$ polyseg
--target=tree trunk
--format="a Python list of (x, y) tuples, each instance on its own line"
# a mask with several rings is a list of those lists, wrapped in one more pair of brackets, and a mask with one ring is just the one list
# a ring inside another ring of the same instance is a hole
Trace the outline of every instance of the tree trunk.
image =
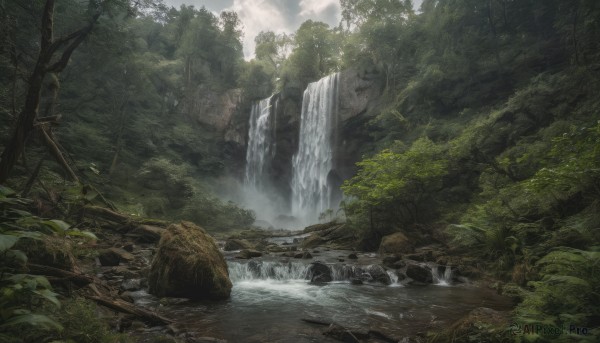
[[(29, 86), (26, 96), (24, 106), (21, 111), (11, 138), (6, 145), (1, 157), (0, 164), (0, 183), (4, 183), (8, 178), (11, 171), (23, 151), (26, 139), (34, 129), (34, 124), (38, 114), (41, 96), (42, 84), (47, 73), (52, 72), (59, 73), (65, 68), (73, 52), (83, 41), (92, 28), (99, 17), (100, 13), (94, 15), (89, 25), (67, 36), (55, 41), (53, 38), (53, 21), (55, 0), (46, 0), (42, 17), (41, 26), (41, 39), (40, 50), (34, 70), (29, 79)], [(71, 42), (65, 49), (57, 62), (51, 64), (52, 59), (59, 48)]]
[(45, 128), (40, 127), (42, 134), (44, 137), (45, 142), (49, 149), (51, 153), (59, 164), (62, 166), (69, 175), (74, 182), (80, 183), (79, 179), (71, 168), (57, 145), (51, 135), (47, 132)]

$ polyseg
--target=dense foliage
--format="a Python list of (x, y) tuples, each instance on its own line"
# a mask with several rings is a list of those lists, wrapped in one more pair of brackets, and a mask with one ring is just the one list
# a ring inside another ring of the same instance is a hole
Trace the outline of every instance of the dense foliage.
[[(600, 2), (593, 0), (424, 0), (417, 12), (410, 1), (341, 0), (342, 20), (338, 27), (308, 20), (292, 36), (266, 31), (256, 37), (255, 59), (243, 61), (241, 22), (235, 13), (225, 11), (218, 16), (205, 9), (186, 6), (171, 9), (153, 1), (62, 1), (55, 6), (55, 36), (62, 37), (94, 23), (94, 27), (68, 56), (68, 65), (49, 69), (43, 80), (37, 123), (11, 175), (10, 184), (34, 196), (42, 213), (46, 204), (66, 206), (67, 190), (81, 183), (93, 183), (120, 208), (134, 214), (193, 220), (214, 230), (248, 227), (255, 220), (252, 213), (215, 198), (206, 179), (224, 174), (241, 157), (232, 153), (208, 124), (193, 114), (199, 108), (208, 109), (220, 96), (240, 94), (246, 102), (270, 96), (275, 90), (301, 92), (307, 84), (335, 71), (352, 68), (374, 70), (385, 79), (383, 97), (365, 125), (372, 138), (364, 147), (365, 158), (357, 164), (357, 174), (342, 185), (347, 196), (343, 207), (348, 225), (376, 246), (383, 235), (400, 230), (429, 242), (448, 234), (447, 244), (454, 252), (478, 258), (491, 273), (517, 291), (522, 301), (514, 313), (520, 322), (593, 327), (598, 321), (598, 247), (600, 243), (600, 97)], [(22, 2), (12, 0), (0, 2), (0, 133), (7, 138), (27, 103), (40, 47), (39, 19), (47, 1)], [(20, 314), (26, 314), (10, 293), (19, 284), (28, 297), (51, 296), (44, 280), (2, 276), (3, 324)], [(0, 237), (3, 258), (24, 259), (4, 227)], [(58, 52), (69, 51), (63, 44), (50, 62), (60, 62)], [(45, 161), (50, 154), (57, 163)]]

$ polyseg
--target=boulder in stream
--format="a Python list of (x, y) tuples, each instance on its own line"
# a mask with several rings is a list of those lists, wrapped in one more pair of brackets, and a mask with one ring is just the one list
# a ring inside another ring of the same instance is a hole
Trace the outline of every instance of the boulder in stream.
[(193, 299), (220, 299), (229, 297), (232, 286), (225, 261), (212, 237), (207, 234), (202, 228), (190, 222), (183, 222), (179, 224), (173, 224), (163, 233), (155, 256), (152, 262), (148, 279), (150, 293), (160, 297), (183, 297)]
[(431, 271), (428, 267), (415, 264), (409, 264), (406, 269), (406, 275), (414, 280), (414, 281), (424, 283), (432, 283), (433, 279)]
[(321, 262), (318, 261), (311, 263), (311, 264), (308, 270), (308, 277), (312, 283), (332, 282), (333, 278), (331, 270), (327, 265)]
[(240, 239), (229, 239), (225, 242), (224, 249), (226, 251), (233, 251), (237, 250), (250, 249), (254, 248), (254, 247), (251, 243), (246, 240)]

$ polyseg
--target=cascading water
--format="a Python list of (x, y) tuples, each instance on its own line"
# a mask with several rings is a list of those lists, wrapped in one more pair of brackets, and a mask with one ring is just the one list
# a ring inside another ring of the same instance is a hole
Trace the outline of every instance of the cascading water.
[(449, 266), (442, 266), (435, 265), (431, 266), (433, 282), (435, 284), (443, 286), (450, 286), (452, 283), (452, 268)]
[(251, 110), (248, 138), (248, 145), (246, 155), (245, 185), (252, 187), (260, 191), (264, 190), (268, 182), (267, 174), (266, 172), (275, 153), (275, 146), (274, 144), (271, 115), (271, 96), (254, 104)]
[(332, 196), (333, 188), (327, 178), (332, 168), (333, 149), (332, 138), (332, 133), (336, 125), (336, 117), (338, 105), (338, 90), (339, 74), (336, 73), (309, 84), (303, 95), (298, 152), (293, 156), (292, 199), (292, 209), (293, 215), (300, 219), (305, 224), (313, 223), (317, 221), (319, 214), (332, 207)]

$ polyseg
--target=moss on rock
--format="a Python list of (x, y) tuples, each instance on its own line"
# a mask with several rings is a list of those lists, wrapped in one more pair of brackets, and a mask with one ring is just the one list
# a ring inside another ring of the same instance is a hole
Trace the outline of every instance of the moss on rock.
[(193, 299), (221, 299), (229, 297), (232, 285), (228, 275), (227, 265), (212, 237), (205, 232), (201, 227), (189, 222), (183, 222), (179, 224), (173, 224), (163, 233), (155, 256), (152, 262), (149, 277), (149, 283), (150, 293), (160, 297), (166, 296), (177, 297), (183, 297)]
[(400, 232), (397, 232), (383, 237), (380, 245), (379, 252), (383, 254), (401, 254), (410, 253), (414, 251), (414, 245), (404, 233)]

